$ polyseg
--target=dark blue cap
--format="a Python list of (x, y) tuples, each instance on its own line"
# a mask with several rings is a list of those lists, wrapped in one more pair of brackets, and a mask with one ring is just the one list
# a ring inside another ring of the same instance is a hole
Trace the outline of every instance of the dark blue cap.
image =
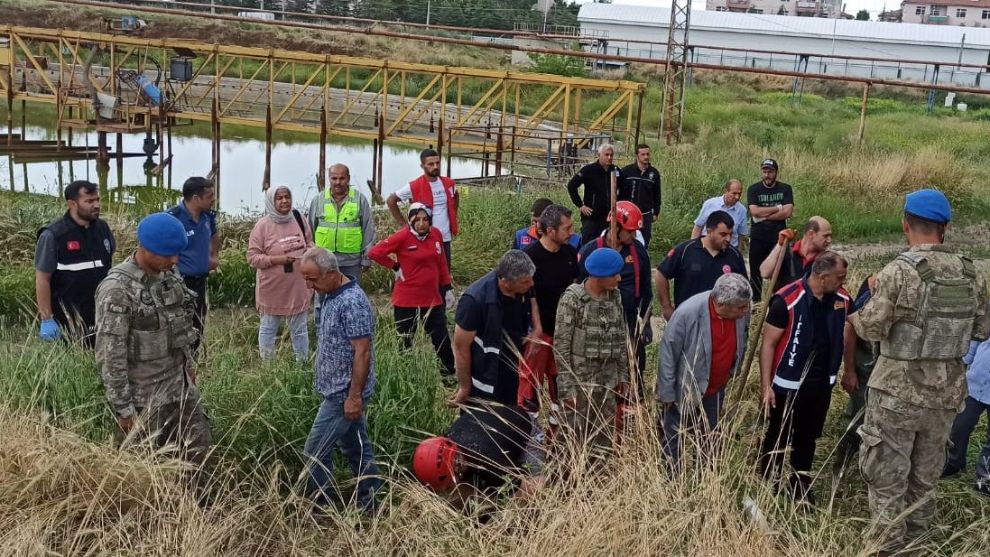
[(941, 224), (947, 224), (951, 219), (951, 208), (948, 200), (942, 192), (932, 189), (922, 189), (910, 193), (906, 195), (904, 209), (905, 213), (930, 222)]
[(611, 277), (619, 273), (624, 265), (624, 261), (621, 255), (615, 250), (611, 248), (603, 247), (594, 250), (585, 261), (585, 268), (589, 276), (598, 278)]
[(187, 247), (187, 237), (185, 228), (179, 220), (170, 214), (162, 212), (151, 214), (139, 222), (137, 229), (137, 237), (140, 245), (153, 254), (164, 257), (174, 257)]

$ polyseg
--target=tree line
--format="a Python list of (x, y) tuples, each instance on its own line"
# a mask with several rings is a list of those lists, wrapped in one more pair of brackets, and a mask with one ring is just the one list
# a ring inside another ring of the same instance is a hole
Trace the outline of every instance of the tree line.
[[(277, 13), (281, 11), (353, 17), (403, 22), (426, 23), (428, 15), (430, 24), (497, 29), (513, 29), (516, 23), (543, 25), (544, 12), (535, 10), (536, 0), (211, 0), (182, 0), (198, 4), (263, 9)], [(577, 26), (578, 5), (572, 0), (553, 0), (553, 5), (547, 16), (547, 25)]]

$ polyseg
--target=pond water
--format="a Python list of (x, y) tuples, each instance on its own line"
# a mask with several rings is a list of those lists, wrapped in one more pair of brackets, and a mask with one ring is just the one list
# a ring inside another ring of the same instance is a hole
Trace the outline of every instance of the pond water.
[[(211, 144), (208, 124), (174, 127), (172, 143), (172, 167), (163, 171), (161, 179), (147, 176), (144, 157), (124, 158), (120, 171), (116, 159), (112, 157), (106, 185), (111, 191), (124, 185), (133, 198), (168, 199), (177, 194), (168, 195), (159, 188), (169, 188), (179, 192), (186, 177), (207, 175), (211, 167)], [(261, 188), (264, 171), (265, 146), (263, 129), (240, 128), (222, 131), (218, 209), (235, 216), (264, 210), (264, 194)], [(290, 186), (296, 208), (305, 208), (316, 194), (319, 151), (318, 139), (300, 134), (281, 134), (275, 132), (272, 151), (271, 184)], [(11, 156), (0, 156), (0, 189), (57, 195), (73, 178), (98, 182), (96, 160), (50, 162), (14, 163)], [(367, 181), (372, 175), (373, 146), (369, 142), (332, 142), (328, 138), (326, 160), (328, 165), (339, 162), (348, 165), (353, 185), (370, 197)], [(383, 167), (383, 195), (387, 196), (421, 174), (417, 148), (385, 144)], [(454, 158), (451, 173), (456, 177), (480, 176), (482, 164), (477, 160)], [(31, 119), (30, 107), (25, 139), (56, 139), (55, 131), (50, 127)], [(142, 153), (143, 133), (123, 135), (123, 153)], [(77, 131), (73, 135), (73, 146), (90, 146), (95, 150), (97, 143), (97, 132), (84, 133)], [(107, 134), (111, 152), (116, 148), (116, 134)], [(20, 133), (20, 115), (15, 113), (14, 133)], [(7, 133), (5, 113), (0, 121), (0, 133)], [(143, 196), (152, 193), (141, 188), (158, 188), (157, 195)]]

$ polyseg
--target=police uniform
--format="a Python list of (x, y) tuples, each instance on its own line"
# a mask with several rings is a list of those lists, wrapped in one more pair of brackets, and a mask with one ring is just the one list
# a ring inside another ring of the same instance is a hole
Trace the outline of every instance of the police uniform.
[(107, 275), (112, 263), (112, 256), (116, 246), (113, 235), (108, 225), (101, 219), (94, 220), (87, 226), (81, 226), (66, 212), (64, 216), (38, 231), (38, 243), (35, 259), (36, 270), (51, 273), (51, 302), (54, 319), (65, 332), (80, 326), (84, 329), (79, 331), (91, 346), (92, 341), (91, 332), (95, 322), (94, 296), (97, 286)]
[(589, 294), (582, 283), (567, 287), (558, 305), (554, 343), (558, 373), (558, 393), (561, 400), (573, 399), (575, 403), (573, 408), (562, 404), (564, 421), (580, 439), (599, 449), (611, 448), (612, 421), (615, 417), (617, 388), (620, 383), (627, 381), (628, 365), (627, 339), (620, 294), (617, 290), (608, 291), (604, 298), (598, 300)]
[[(196, 332), (193, 326), (193, 296), (176, 272), (170, 271), (155, 275), (141, 270), (133, 255), (112, 269), (96, 291), (96, 319), (97, 323), (96, 356), (111, 407), (119, 418), (137, 417), (138, 433), (129, 435), (128, 440), (151, 439), (157, 448), (173, 442), (183, 447), (183, 458), (196, 464), (204, 463), (211, 440), (210, 429), (197, 388), (190, 376)], [(123, 441), (123, 431), (118, 431), (118, 440)]]
[[(871, 513), (885, 549), (897, 550), (907, 542), (924, 534), (934, 516), (936, 483), (943, 466), (950, 426), (967, 393), (962, 357), (967, 351), (970, 339), (986, 339), (990, 331), (985, 281), (968, 259), (939, 244), (921, 244), (913, 246), (878, 273), (872, 298), (850, 320), (861, 339), (880, 342), (880, 354), (871, 376), (864, 424), (860, 428), (860, 465), (868, 486)], [(951, 213), (945, 196), (933, 190), (922, 190), (908, 195), (904, 212), (931, 222), (947, 224)]]

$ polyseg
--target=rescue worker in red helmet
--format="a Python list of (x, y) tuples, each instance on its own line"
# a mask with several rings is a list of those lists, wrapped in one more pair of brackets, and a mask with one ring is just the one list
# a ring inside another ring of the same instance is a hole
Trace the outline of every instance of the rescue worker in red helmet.
[[(579, 282), (588, 277), (587, 272), (582, 263), (596, 248), (606, 246), (618, 250), (624, 261), (619, 287), (625, 320), (629, 333), (629, 338), (634, 339), (635, 345), (638, 393), (643, 393), (642, 375), (646, 361), (646, 345), (652, 341), (652, 333), (647, 315), (653, 298), (651, 265), (649, 256), (640, 232), (643, 218), (640, 209), (631, 201), (620, 201), (616, 203), (617, 223), (616, 245), (610, 245), (608, 229), (598, 238), (585, 244), (579, 252), (578, 257), (580, 272)], [(612, 217), (610, 213), (609, 223)]]
[(527, 470), (527, 450), (531, 442), (532, 423), (526, 412), (515, 406), (486, 402), (465, 405), (445, 436), (425, 439), (416, 448), (413, 458), (413, 472), (420, 481), (437, 492), (445, 495), (450, 503), (460, 510), (467, 509), (468, 503), (479, 498), (491, 498), (509, 483), (525, 491), (531, 489), (534, 483)]

